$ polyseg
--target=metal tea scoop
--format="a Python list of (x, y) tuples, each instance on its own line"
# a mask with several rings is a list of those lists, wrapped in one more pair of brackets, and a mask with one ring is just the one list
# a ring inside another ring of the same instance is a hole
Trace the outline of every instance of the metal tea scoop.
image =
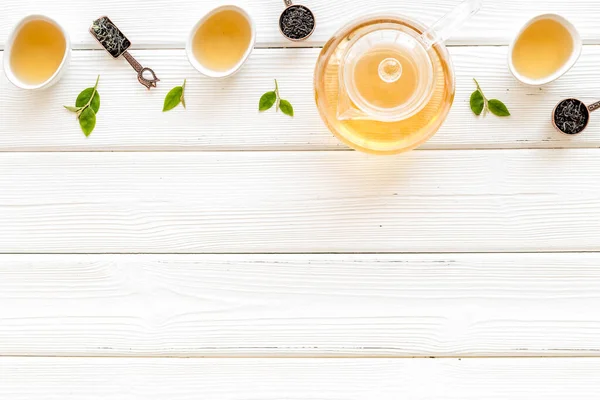
[(279, 28), (281, 33), (288, 39), (292, 41), (301, 41), (305, 40), (314, 32), (316, 23), (314, 15), (308, 7), (301, 5), (294, 5), (291, 0), (284, 0), (286, 7), (279, 17)]
[(138, 74), (138, 81), (147, 88), (156, 87), (156, 83), (160, 81), (152, 69), (143, 66), (127, 51), (132, 44), (127, 38), (108, 17), (103, 16), (93, 22), (90, 28), (90, 32), (96, 39), (107, 51), (113, 58), (117, 58), (122, 55), (135, 70)]
[(588, 125), (590, 117), (590, 113), (600, 108), (600, 101), (587, 106), (581, 101), (577, 99), (569, 98), (559, 102), (554, 109), (552, 115), (552, 122), (555, 128), (563, 134), (574, 135), (581, 133)]

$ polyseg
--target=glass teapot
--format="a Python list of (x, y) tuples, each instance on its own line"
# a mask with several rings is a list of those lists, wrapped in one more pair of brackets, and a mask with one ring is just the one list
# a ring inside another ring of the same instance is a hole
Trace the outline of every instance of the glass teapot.
[(316, 65), (314, 81), (317, 106), (323, 120), (338, 138), (355, 149), (377, 154), (394, 154), (413, 149), (428, 140), (439, 128), (447, 116), (453, 101), (455, 89), (454, 74), (449, 55), (443, 43), (450, 35), (481, 7), (481, 0), (466, 0), (428, 29), (419, 23), (408, 18), (397, 16), (373, 16), (353, 21), (335, 34), (322, 49)]

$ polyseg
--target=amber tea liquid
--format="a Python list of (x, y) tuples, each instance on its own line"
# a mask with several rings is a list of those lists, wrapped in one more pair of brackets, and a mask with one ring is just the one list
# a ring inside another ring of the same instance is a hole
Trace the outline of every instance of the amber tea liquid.
[(560, 69), (570, 58), (574, 49), (574, 43), (571, 35), (567, 28), (560, 23), (552, 19), (542, 19), (532, 23), (518, 38), (513, 49), (512, 58), (515, 69), (522, 75), (531, 79), (542, 79), (550, 76)]
[(192, 48), (193, 53), (198, 62), (208, 69), (219, 72), (227, 71), (235, 67), (244, 56), (250, 45), (252, 38), (252, 32), (250, 23), (245, 16), (234, 10), (223, 10), (209, 17), (198, 29), (193, 37)]
[(42, 84), (52, 77), (62, 63), (66, 50), (66, 40), (61, 30), (53, 24), (44, 20), (33, 20), (24, 24), (18, 32), (12, 46), (10, 58), (10, 65), (13, 72), (16, 77), (23, 82), (32, 85)]
[[(376, 47), (365, 53), (357, 62), (353, 71), (353, 79), (356, 92), (360, 95), (365, 102), (373, 106), (386, 109), (398, 107), (406, 103), (414, 94), (418, 85), (418, 72), (416, 66), (409, 56), (405, 54), (399, 49), (392, 47)], [(401, 71), (385, 71), (390, 74), (399, 73), (399, 78), (395, 80), (389, 81), (382, 80), (379, 69), (381, 64), (385, 60), (397, 60), (401, 66)]]

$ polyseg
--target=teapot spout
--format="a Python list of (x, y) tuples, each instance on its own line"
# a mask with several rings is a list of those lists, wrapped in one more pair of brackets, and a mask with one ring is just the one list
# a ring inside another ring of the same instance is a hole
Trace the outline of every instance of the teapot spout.
[(436, 44), (445, 42), (450, 37), (473, 15), (479, 11), (482, 5), (482, 0), (465, 0), (435, 23), (435, 24), (420, 36), (427, 50)]

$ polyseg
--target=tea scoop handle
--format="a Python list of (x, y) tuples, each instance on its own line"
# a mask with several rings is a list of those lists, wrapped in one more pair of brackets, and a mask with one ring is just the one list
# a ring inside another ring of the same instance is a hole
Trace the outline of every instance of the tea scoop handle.
[(465, 0), (444, 16), (431, 27), (421, 35), (421, 37), (427, 49), (438, 43), (444, 42), (451, 36), (473, 15), (479, 11), (482, 5), (482, 0)]
[(600, 101), (597, 102), (592, 104), (591, 103), (588, 107), (588, 110), (591, 112), (595, 111), (599, 109), (600, 109)]
[[(160, 81), (157, 77), (153, 70), (147, 67), (143, 67), (128, 51), (124, 51), (122, 54), (124, 57), (134, 69), (138, 74), (138, 81), (148, 89), (156, 87), (156, 83)], [(146, 71), (150, 76), (151, 74), (151, 78), (147, 78), (143, 75)]]

